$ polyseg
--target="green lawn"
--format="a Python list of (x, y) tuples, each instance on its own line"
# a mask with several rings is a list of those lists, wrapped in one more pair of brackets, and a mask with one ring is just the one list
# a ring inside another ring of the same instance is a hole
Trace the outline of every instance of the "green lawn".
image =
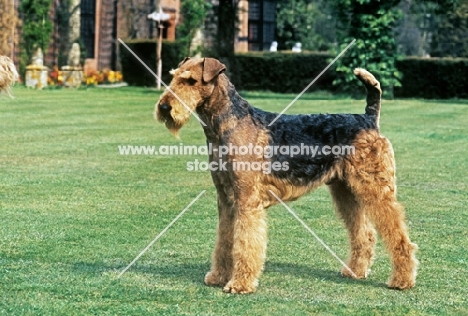
[[(370, 278), (359, 281), (340, 278), (340, 264), (280, 205), (269, 209), (269, 242), (267, 263), (257, 293), (245, 296), (224, 294), (220, 289), (203, 286), (203, 278), (210, 265), (210, 258), (215, 239), (217, 216), (215, 190), (208, 172), (186, 172), (186, 163), (195, 159), (208, 160), (203, 156), (119, 156), (118, 145), (203, 145), (205, 141), (200, 124), (194, 119), (181, 131), (181, 140), (174, 139), (164, 127), (153, 120), (153, 108), (159, 93), (141, 88), (34, 91), (19, 87), (14, 89), (15, 100), (0, 95), (0, 315), (305, 315), (317, 313), (328, 315), (468, 315), (468, 242), (467, 175), (468, 101), (384, 100), (381, 121), (382, 131), (392, 142), (395, 150), (400, 199), (406, 207), (411, 237), (419, 246), (420, 269), (416, 288), (406, 291), (388, 290), (384, 284), (390, 274), (390, 265), (382, 244), (378, 243), (376, 260)], [(347, 234), (334, 214), (327, 188), (320, 189), (289, 205), (343, 260), (347, 254)], [(324, 94), (305, 94), (287, 113), (328, 112), (363, 113), (365, 101), (338, 98)], [(208, 190), (175, 225), (118, 280), (116, 275), (203, 190)], [(281, 111), (295, 96), (267, 93), (247, 93), (246, 97), (253, 105), (272, 111)]]

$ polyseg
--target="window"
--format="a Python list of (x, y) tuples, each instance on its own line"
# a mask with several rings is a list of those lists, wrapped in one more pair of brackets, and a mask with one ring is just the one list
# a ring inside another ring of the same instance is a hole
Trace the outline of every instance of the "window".
[(80, 36), (86, 51), (86, 58), (94, 58), (95, 38), (95, 16), (96, 0), (82, 0), (80, 4), (80, 12), (81, 10), (80, 19)]
[(248, 14), (249, 18), (248, 23), (249, 24), (248, 31), (248, 44), (249, 50), (253, 50), (257, 51), (262, 50), (268, 50), (271, 44), (275, 39), (276, 9), (276, 0), (249, 0)]

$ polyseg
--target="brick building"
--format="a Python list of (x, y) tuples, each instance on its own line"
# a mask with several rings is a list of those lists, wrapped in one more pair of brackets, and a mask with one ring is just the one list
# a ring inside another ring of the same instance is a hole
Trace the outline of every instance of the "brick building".
[[(136, 38), (149, 39), (157, 37), (158, 33), (158, 29), (155, 22), (147, 18), (147, 15), (156, 10), (155, 0), (139, 0), (127, 1), (105, 0), (81, 0), (80, 13), (80, 37), (86, 48), (86, 67), (93, 69), (101, 69), (106, 68), (115, 69), (119, 69), (119, 62), (118, 39)], [(175, 40), (175, 30), (179, 17), (180, 0), (160, 0), (160, 5), (164, 13), (170, 14), (170, 20), (164, 23), (163, 39)]]
[[(106, 68), (119, 70), (120, 66), (118, 38), (126, 39), (130, 38), (151, 39), (158, 37), (158, 28), (155, 22), (147, 18), (148, 14), (158, 10), (160, 5), (164, 13), (170, 14), (170, 21), (164, 22), (163, 39), (175, 40), (177, 23), (181, 21), (180, 12), (180, 2), (185, 0), (73, 0), (70, 8), (77, 7), (70, 19), (70, 34), (68, 40), (70, 46), (73, 41), (80, 41), (85, 49), (85, 68), (100, 70)], [(239, 29), (236, 35), (235, 48), (237, 52), (268, 50), (275, 37), (276, 9), (276, 0), (239, 0)], [(63, 54), (63, 40), (60, 35), (57, 14), (57, 9), (61, 4), (60, 0), (52, 1), (50, 17), (54, 24), (54, 29), (45, 58), (45, 64), (49, 66), (58, 65), (58, 56), (61, 49)], [(203, 37), (203, 29), (198, 40), (209, 45), (209, 38)], [(15, 45), (15, 61), (18, 61), (19, 51), (19, 45)], [(13, 0), (17, 9), (21, 0)], [(210, 0), (214, 5), (218, 0)], [(19, 28), (16, 37), (22, 32)]]
[(255, 51), (269, 50), (271, 44), (275, 39), (276, 15), (276, 0), (239, 0), (239, 32), (236, 41), (236, 51), (240, 52)]

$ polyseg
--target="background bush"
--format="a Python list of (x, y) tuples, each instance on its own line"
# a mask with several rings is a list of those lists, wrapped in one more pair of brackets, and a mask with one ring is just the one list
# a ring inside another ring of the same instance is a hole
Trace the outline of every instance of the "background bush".
[[(298, 54), (287, 52), (249, 52), (235, 55), (241, 82), (235, 88), (245, 90), (260, 90), (285, 93), (290, 92), (296, 93), (300, 92), (322, 71), (335, 56), (328, 53), (316, 52), (306, 52)], [(396, 68), (402, 73), (401, 86), (394, 89), (394, 97), (439, 99), (454, 98), (468, 98), (468, 89), (466, 89), (466, 79), (468, 75), (468, 59), (456, 58), (417, 58), (413, 57), (396, 60)], [(121, 46), (122, 72), (125, 80), (129, 85), (144, 86), (155, 86), (155, 77), (131, 55), (126, 48)], [(172, 80), (168, 70), (176, 68), (181, 59), (182, 45), (177, 42), (163, 42), (162, 52), (163, 66), (162, 78), (166, 84)], [(151, 69), (155, 69), (155, 62), (156, 41), (137, 40), (126, 43)], [(308, 91), (325, 90), (335, 92), (337, 87), (332, 85), (337, 73), (332, 65)], [(376, 77), (380, 80), (380, 73), (374, 73)], [(358, 84), (356, 80), (356, 88)]]
[[(120, 44), (122, 72), (125, 82), (133, 86), (155, 86), (156, 82), (156, 78), (124, 47)], [(169, 73), (171, 69), (176, 68), (181, 58), (182, 44), (178, 42), (167, 41), (163, 41), (162, 46), (162, 51), (161, 55), (162, 59), (162, 79), (165, 83), (169, 83), (172, 77)], [(138, 57), (156, 73), (156, 40), (130, 40), (125, 42), (126, 44)]]
[[(282, 53), (250, 53), (236, 55), (240, 67), (241, 85), (237, 88), (247, 90), (269, 90), (275, 92), (300, 92), (327, 66), (334, 56), (326, 53), (306, 53), (302, 54)], [(395, 87), (394, 96), (387, 94), (388, 97), (420, 98), (434, 99), (461, 98), (468, 98), (468, 91), (466, 81), (468, 74), (468, 59), (454, 58), (414, 58), (396, 59), (396, 67), (402, 75), (401, 87)], [(308, 91), (321, 90), (335, 91), (336, 87), (332, 85), (336, 72), (333, 65)], [(380, 80), (380, 73), (373, 74)]]
[[(327, 66), (334, 56), (327, 53), (304, 53), (300, 54), (290, 53), (253, 53), (237, 54), (236, 57), (240, 72), (241, 80), (237, 88), (247, 90), (268, 90), (276, 92), (300, 92)], [(335, 74), (334, 69), (328, 69), (310, 89), (310, 91), (319, 90), (333, 90), (332, 84)]]
[(468, 98), (468, 91), (466, 82), (468, 75), (468, 59), (454, 58), (407, 58), (397, 61), (397, 68), (404, 74), (401, 82), (403, 87), (395, 88), (395, 96), (400, 97), (437, 99), (456, 98)]

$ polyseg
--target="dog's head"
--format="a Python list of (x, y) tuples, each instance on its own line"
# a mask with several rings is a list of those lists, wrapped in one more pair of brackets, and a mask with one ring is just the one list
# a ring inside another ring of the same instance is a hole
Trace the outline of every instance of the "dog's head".
[(216, 59), (210, 58), (191, 58), (187, 57), (179, 64), (177, 69), (171, 71), (173, 78), (168, 89), (165, 90), (156, 104), (155, 114), (157, 119), (165, 124), (168, 129), (176, 136), (181, 127), (188, 122), (191, 113), (195, 112), (197, 108), (203, 105), (211, 96), (216, 85), (219, 74), (225, 71), (226, 67)]

